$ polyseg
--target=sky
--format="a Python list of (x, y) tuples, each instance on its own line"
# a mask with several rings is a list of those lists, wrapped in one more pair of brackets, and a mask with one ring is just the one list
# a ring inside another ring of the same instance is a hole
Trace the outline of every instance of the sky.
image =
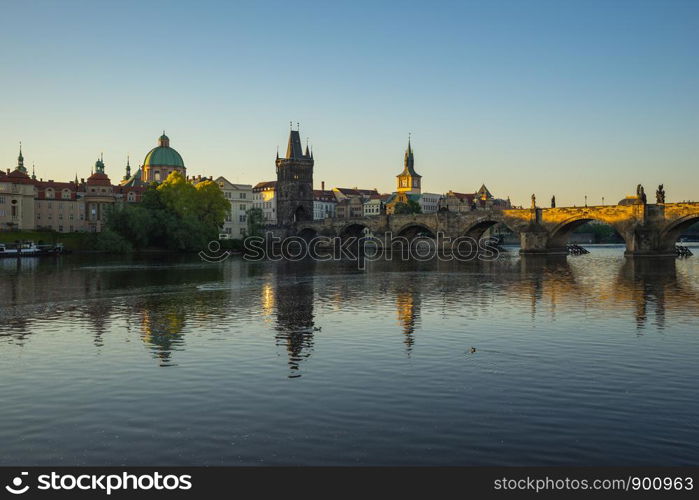
[(112, 181), (122, 178), (128, 154), (133, 167), (139, 166), (164, 129), (184, 159), (189, 175), (224, 176), (233, 182), (253, 184), (276, 178), (274, 160), (278, 145), (284, 153), (291, 120), (314, 148), (316, 185), (394, 190), (410, 133), (415, 154), (415, 168), (423, 177), (423, 192), (474, 192), (484, 182), (494, 195), (528, 206), (532, 192), (545, 201), (555, 194), (559, 206), (589, 204), (617, 202), (642, 183), (649, 194), (664, 182), (668, 201), (699, 200), (699, 1), (580, 1), (332, 2), (276, 1), (52, 2), (0, 0), (0, 167), (14, 168), (21, 140), (27, 166), (35, 164), (38, 178), (61, 180), (87, 176), (101, 152)]

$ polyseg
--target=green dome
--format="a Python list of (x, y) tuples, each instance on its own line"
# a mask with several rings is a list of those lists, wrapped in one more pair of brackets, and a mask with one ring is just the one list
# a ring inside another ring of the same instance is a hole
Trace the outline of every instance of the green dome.
[(169, 146), (169, 139), (164, 133), (159, 139), (159, 146), (151, 150), (145, 157), (143, 165), (144, 167), (153, 166), (161, 166), (178, 167), (185, 168), (184, 163), (182, 158), (178, 152)]
[(171, 166), (184, 168), (184, 164), (181, 155), (175, 150), (169, 147), (160, 146), (151, 150), (146, 156), (143, 165), (144, 167), (149, 166)]

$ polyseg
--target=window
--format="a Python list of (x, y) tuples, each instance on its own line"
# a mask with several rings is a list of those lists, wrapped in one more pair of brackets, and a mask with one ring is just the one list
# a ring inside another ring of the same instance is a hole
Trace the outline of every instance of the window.
[(65, 199), (70, 199), (71, 197), (70, 191), (68, 189), (64, 189), (62, 193), (62, 198)]
[(5, 198), (4, 196), (0, 196), (0, 204), (4, 204), (5, 202)]
[(245, 204), (240, 204), (240, 209), (241, 211), (245, 211), (246, 207)]
[(240, 199), (246, 199), (246, 193), (241, 192), (240, 195)]
[(244, 215), (240, 215), (239, 218), (239, 222), (243, 223), (246, 222), (246, 216)]

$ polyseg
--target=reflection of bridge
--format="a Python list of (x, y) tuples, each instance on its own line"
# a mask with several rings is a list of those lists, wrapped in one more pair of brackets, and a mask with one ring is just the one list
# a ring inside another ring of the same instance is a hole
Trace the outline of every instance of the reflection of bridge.
[(625, 239), (627, 255), (675, 255), (674, 245), (680, 234), (691, 225), (699, 221), (699, 203), (646, 204), (639, 202), (627, 205), (493, 210), (477, 210), (462, 213), (444, 212), (428, 214), (382, 215), (345, 219), (327, 219), (320, 221), (297, 222), (290, 232), (305, 237), (320, 236), (361, 236), (367, 228), (374, 236), (381, 237), (387, 233), (412, 239), (419, 235), (434, 237), (439, 233), (450, 239), (467, 236), (479, 239), (487, 229), (497, 224), (503, 224), (511, 230), (520, 234), (521, 253), (547, 254), (566, 253), (565, 246), (572, 231), (584, 223), (594, 220), (609, 224)]

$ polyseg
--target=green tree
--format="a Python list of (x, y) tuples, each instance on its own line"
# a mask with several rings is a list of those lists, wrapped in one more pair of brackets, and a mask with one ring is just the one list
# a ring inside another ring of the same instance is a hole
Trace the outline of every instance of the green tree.
[(417, 214), (421, 213), (421, 208), (418, 202), (408, 198), (407, 203), (401, 202), (396, 203), (394, 207), (394, 214)]
[(174, 171), (168, 175), (166, 180), (156, 188), (160, 196), (160, 201), (165, 208), (177, 214), (181, 217), (194, 213), (196, 209), (196, 189), (193, 184), (186, 180), (182, 174), (178, 171)]
[(251, 208), (246, 212), (247, 226), (247, 232), (248, 236), (260, 236), (265, 223), (264, 213), (262, 209), (258, 208)]
[(217, 184), (210, 180), (206, 180), (200, 182), (195, 185), (196, 192), (195, 201), (195, 213), (203, 224), (218, 229), (223, 226), (226, 217), (230, 212), (231, 208), (231, 204), (225, 197), (223, 192)]

